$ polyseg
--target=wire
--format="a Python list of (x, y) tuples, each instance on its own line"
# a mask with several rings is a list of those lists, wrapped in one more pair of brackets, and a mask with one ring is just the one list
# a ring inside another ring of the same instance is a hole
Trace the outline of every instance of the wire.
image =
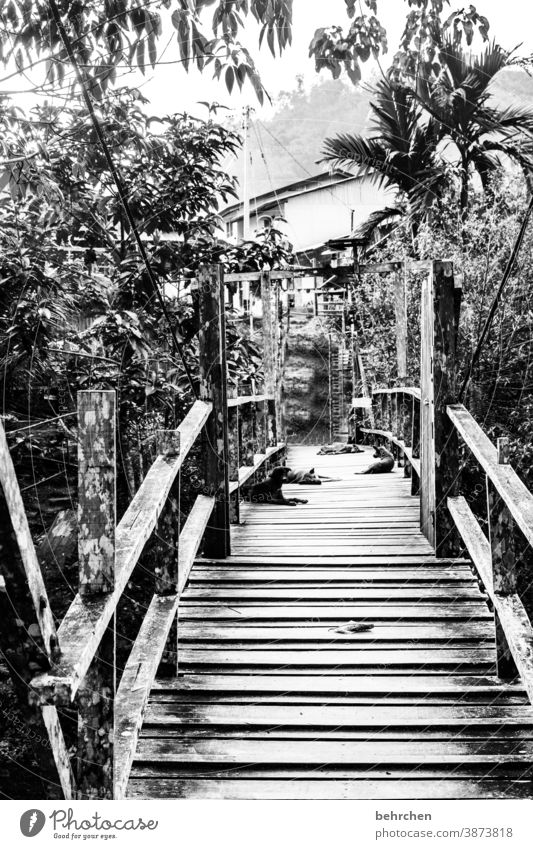
[(173, 345), (185, 371), (194, 399), (198, 398), (197, 390), (169, 314), (164, 298), (151, 267), (146, 250), (132, 214), (123, 184), (108, 147), (79, 67), (69, 37), (62, 20), (55, 0), (50, 0), (50, 8), (73, 69), (97, 136), (109, 168), (119, 196), (148, 276), (170, 331)]

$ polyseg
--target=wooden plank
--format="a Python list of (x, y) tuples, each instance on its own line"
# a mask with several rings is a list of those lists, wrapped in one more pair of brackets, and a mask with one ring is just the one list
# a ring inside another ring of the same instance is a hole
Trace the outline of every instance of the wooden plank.
[(128, 799), (164, 798), (169, 799), (216, 799), (237, 800), (241, 799), (260, 800), (374, 800), (393, 799), (397, 800), (428, 799), (532, 799), (531, 783), (526, 779), (504, 780), (491, 778), (462, 780), (456, 777), (428, 780), (405, 777), (399, 780), (362, 778), (353, 780), (338, 779), (320, 780), (310, 775), (306, 778), (294, 779), (234, 779), (184, 779), (160, 777), (154, 780), (147, 778), (135, 778), (128, 788)]
[(523, 687), (501, 682), (495, 676), (450, 674), (442, 675), (424, 673), (407, 677), (402, 675), (382, 674), (374, 676), (366, 674), (351, 677), (344, 675), (282, 675), (269, 673), (257, 676), (207, 673), (203, 674), (188, 675), (168, 681), (156, 681), (152, 695), (184, 693), (191, 697), (201, 692), (218, 693), (244, 693), (249, 700), (251, 694), (267, 693), (276, 694), (298, 694), (315, 693), (321, 695), (348, 694), (356, 696), (369, 695), (373, 696), (414, 695), (422, 696), (450, 694), (459, 697), (466, 696), (468, 692), (486, 693), (492, 699), (500, 695), (525, 695)]
[(472, 585), (472, 574), (469, 569), (457, 570), (436, 569), (405, 570), (397, 569), (392, 575), (385, 570), (366, 571), (347, 568), (336, 570), (297, 569), (287, 570), (256, 570), (215, 568), (203, 569), (197, 566), (191, 574), (191, 580), (194, 584), (201, 582), (237, 582), (245, 584), (247, 582), (269, 582), (274, 580), (294, 584), (322, 581), (354, 584), (379, 583), (393, 583), (397, 587), (399, 582), (427, 583), (431, 585), (442, 582), (451, 584), (467, 582)]
[(242, 588), (238, 587), (189, 587), (184, 596), (187, 601), (198, 600), (265, 600), (269, 599), (273, 602), (283, 600), (313, 601), (318, 600), (362, 601), (383, 600), (390, 602), (399, 600), (408, 601), (429, 600), (435, 602), (442, 600), (449, 602), (459, 602), (463, 600), (480, 599), (484, 597), (477, 586), (467, 587), (444, 587), (440, 586), (426, 587), (413, 586), (408, 588), (378, 587), (352, 587), (344, 585), (339, 587), (320, 586), (312, 588), (298, 586), (294, 588), (273, 586), (270, 582), (263, 587)]
[(369, 631), (337, 634), (335, 626), (306, 625), (285, 623), (284, 625), (272, 623), (256, 626), (234, 623), (227, 625), (220, 623), (216, 625), (190, 622), (181, 622), (180, 629), (180, 640), (202, 643), (210, 641), (245, 641), (268, 642), (273, 645), (279, 642), (292, 643), (308, 640), (316, 643), (334, 643), (338, 641), (350, 641), (356, 643), (380, 643), (386, 641), (416, 642), (421, 641), (444, 642), (451, 644), (463, 641), (485, 641), (494, 642), (494, 633), (490, 622), (454, 623), (450, 625), (446, 622), (431, 624), (424, 623), (415, 625), (377, 624)]
[(214, 507), (214, 499), (204, 496), (197, 496), (196, 500), (180, 535), (178, 596), (180, 597), (186, 585), (199, 547)]
[(362, 604), (338, 604), (334, 606), (326, 604), (310, 606), (300, 604), (292, 605), (267, 605), (253, 604), (225, 605), (221, 604), (210, 606), (182, 602), (180, 615), (180, 619), (187, 619), (264, 620), (283, 620), (287, 619), (302, 620), (346, 621), (352, 619), (359, 621), (394, 620), (438, 619), (471, 620), (492, 620), (492, 616), (485, 603), (465, 602), (456, 605), (423, 603), (405, 604), (401, 605), (397, 603), (376, 605)]
[(461, 536), (478, 571), (497, 613), (511, 653), (529, 698), (533, 703), (533, 629), (520, 598), (515, 594), (504, 596), (495, 591), (492, 579), (492, 566), (490, 546), (468, 504), (462, 496), (454, 499), (449, 499), (449, 508)]
[(533, 546), (533, 496), (510, 465), (498, 464), (498, 457), (496, 448), (477, 423), (462, 405), (450, 405), (447, 409), (447, 413), (459, 434), (493, 484), (496, 490), (508, 508), (514, 520), (529, 543)]
[(216, 500), (211, 522), (207, 528), (204, 543), (205, 553), (209, 556), (225, 557), (231, 553), (230, 535), (229, 492), (227, 383), (225, 305), (224, 283), (221, 266), (213, 267), (202, 266), (199, 275), (200, 299), (199, 359), (200, 379), (200, 398), (213, 403), (213, 414), (206, 424), (203, 457), (203, 494)]
[(214, 498), (198, 496), (180, 535), (179, 558), (179, 580), (176, 594), (163, 596), (155, 594), (147, 611), (124, 670), (116, 696), (115, 767), (114, 798), (124, 798), (138, 737), (151, 688), (169, 636), (178, 608), (178, 601), (186, 582), (214, 506)]
[(274, 400), (274, 395), (266, 393), (267, 394), (241, 396), (233, 398), (228, 398), (227, 404), (229, 408), (239, 407), (247, 404), (258, 403), (269, 400)]
[(9, 450), (3, 425), (0, 420), (0, 481), (15, 536), (35, 614), (48, 660), (52, 663), (58, 660), (60, 649), (59, 640), (40, 566), (38, 561), (12, 459)]
[(344, 666), (361, 667), (370, 666), (387, 668), (397, 666), (421, 666), (425, 668), (448, 666), (456, 668), (470, 664), (478, 666), (494, 665), (495, 660), (493, 648), (485, 649), (476, 648), (469, 650), (463, 647), (455, 650), (444, 649), (424, 651), (413, 649), (392, 651), (357, 647), (331, 650), (325, 649), (310, 651), (291, 649), (282, 650), (272, 649), (265, 651), (248, 648), (238, 651), (232, 651), (225, 648), (219, 649), (198, 649), (188, 646), (180, 648), (180, 665), (198, 666), (203, 665), (223, 667), (228, 666), (277, 666), (334, 667), (339, 668)]
[(377, 388), (372, 388), (372, 394), (378, 396), (397, 394), (398, 392), (415, 398), (420, 400), (421, 396), (421, 391), (418, 387), (398, 386), (393, 387)]
[(141, 553), (155, 527), (167, 500), (171, 488), (189, 449), (210, 414), (212, 405), (197, 401), (178, 429), (182, 449), (179, 456), (156, 459), (117, 527), (115, 537), (116, 547), (115, 586), (113, 592), (105, 596), (84, 601), (78, 593), (68, 610), (59, 628), (58, 637), (62, 647), (61, 661), (51, 673), (39, 676), (32, 681), (33, 690), (43, 702), (70, 705), (88, 668)]
[(61, 726), (56, 706), (43, 705), (41, 709), (44, 724), (47, 730), (51, 748), (53, 755), (64, 799), (71, 800), (75, 798), (74, 787), (75, 789), (75, 782), (71, 764), (70, 755), (65, 740)]
[(511, 763), (528, 765), (533, 758), (533, 741), (506, 741), (494, 740), (486, 741), (450, 740), (445, 743), (432, 741), (374, 741), (368, 742), (362, 741), (308, 740), (304, 741), (248, 740), (196, 740), (192, 743), (180, 740), (176, 741), (141, 739), (135, 761), (156, 761), (162, 764), (200, 764), (205, 763), (232, 764), (361, 764), (428, 764), (433, 762), (440, 764), (494, 764)]
[(424, 706), (360, 706), (356, 712), (351, 706), (326, 705), (322, 706), (298, 705), (245, 705), (237, 712), (232, 704), (180, 705), (152, 703), (146, 714), (146, 722), (167, 728), (193, 725), (246, 727), (252, 729), (255, 725), (269, 728), (286, 727), (299, 728), (306, 727), (325, 728), (332, 727), (336, 730), (343, 728), (392, 728), (448, 727), (452, 736), (454, 728), (489, 725), (533, 726), (533, 709), (522, 706), (452, 705)]

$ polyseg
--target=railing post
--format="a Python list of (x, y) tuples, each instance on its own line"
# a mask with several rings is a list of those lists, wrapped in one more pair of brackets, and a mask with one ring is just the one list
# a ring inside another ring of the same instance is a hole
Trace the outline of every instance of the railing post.
[[(402, 433), (401, 437), (405, 447), (411, 447), (412, 425), (412, 406), (410, 397), (406, 394), (402, 394), (401, 398), (402, 412)], [(405, 456), (404, 469), (404, 476), (407, 477), (411, 476), (411, 465)]]
[[(166, 504), (160, 516), (153, 538), (151, 557), (154, 564), (155, 584), (155, 591), (158, 596), (173, 595), (178, 591), (179, 573), (180, 497), (180, 478), (179, 473), (177, 479), (169, 494)], [(156, 435), (156, 456), (169, 460), (179, 455), (180, 449), (180, 433), (175, 430), (157, 430)], [(165, 651), (162, 658), (162, 668), (175, 674), (178, 667), (178, 623), (177, 614), (170, 630)]]
[[(506, 504), (500, 497), (492, 483), (487, 476), (487, 507), (489, 534), (492, 558), (493, 588), (498, 595), (507, 597), (517, 592), (516, 556), (514, 526), (514, 521)], [(497, 666), (497, 673), (500, 678), (510, 680), (517, 676), (518, 672), (497, 613), (495, 610), (495, 623)], [(509, 465), (509, 440), (505, 438), (497, 439), (498, 463), (502, 465)]]
[[(116, 473), (116, 447), (115, 442), (116, 392), (96, 390), (78, 392), (78, 537), (79, 587), (80, 595), (90, 603), (91, 598), (113, 591), (115, 577)], [(116, 686), (116, 663), (115, 624), (114, 617), (102, 640), (93, 662), (78, 693), (77, 795), (79, 799), (90, 798), (113, 799), (113, 757), (114, 701)]]
[(438, 261), (433, 263), (430, 273), (422, 285), (421, 344), (421, 391), (422, 405), (421, 428), (421, 528), (430, 543), (435, 547), (437, 556), (453, 556), (458, 552), (456, 531), (447, 507), (447, 497), (453, 494), (458, 483), (459, 464), (457, 435), (446, 413), (446, 407), (455, 402), (456, 380), (456, 353), (458, 314), (458, 290), (454, 283), (453, 266), (451, 262)]
[[(412, 397), (411, 434), (411, 444), (412, 456), (415, 460), (420, 458), (420, 401), (414, 396)], [(420, 479), (413, 466), (411, 474), (411, 495), (418, 495), (420, 491)]]
[(213, 403), (213, 411), (206, 424), (205, 430), (204, 477), (204, 494), (214, 497), (216, 502), (204, 539), (204, 556), (211, 558), (224, 558), (230, 554), (228, 439), (227, 378), (224, 285), (221, 267), (210, 267), (202, 266), (199, 275), (200, 299), (199, 363), (200, 377), (200, 399)]
[(396, 327), (397, 371), (397, 377), (399, 385), (405, 384), (407, 373), (407, 304), (406, 300), (407, 284), (407, 263), (400, 263), (395, 276), (394, 292)]
[[(255, 405), (250, 402), (240, 405), (239, 412), (239, 463), (243, 466), (254, 466), (255, 444)], [(243, 397), (248, 397), (252, 396), (253, 392), (251, 381), (241, 382), (240, 390)]]
[[(241, 411), (239, 406), (228, 407), (228, 449), (229, 479), (232, 484), (237, 483), (237, 485), (230, 497), (230, 524), (239, 524), (240, 518), (240, 488), (238, 484), (239, 478), (240, 457), (241, 451), (240, 439), (241, 427)], [(232, 393), (234, 398), (239, 398), (239, 384)]]

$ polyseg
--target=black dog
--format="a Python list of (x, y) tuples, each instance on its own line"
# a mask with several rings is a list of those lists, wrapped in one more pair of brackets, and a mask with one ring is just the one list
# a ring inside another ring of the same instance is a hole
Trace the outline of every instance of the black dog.
[(377, 462), (371, 464), (365, 469), (354, 474), (379, 474), (392, 472), (394, 465), (394, 458), (391, 452), (381, 446), (375, 445), (373, 457), (378, 458)]
[(272, 471), (269, 477), (262, 481), (253, 485), (250, 491), (250, 500), (255, 503), (276, 504), (290, 506), (294, 506), (299, 503), (306, 504), (307, 500), (292, 497), (288, 499), (284, 497), (282, 490), (283, 483), (287, 482), (291, 469), (284, 467), (276, 467)]
[(334, 479), (324, 476), (316, 474), (314, 467), (307, 472), (290, 470), (286, 480), (287, 483), (306, 485), (321, 485), (323, 481), (328, 482), (333, 482), (341, 479)]

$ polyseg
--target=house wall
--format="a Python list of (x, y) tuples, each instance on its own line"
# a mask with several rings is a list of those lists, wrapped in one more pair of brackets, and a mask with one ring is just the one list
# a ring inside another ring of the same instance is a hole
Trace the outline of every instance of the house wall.
[[(277, 224), (298, 251), (333, 239), (348, 235), (352, 230), (366, 220), (371, 213), (392, 203), (394, 194), (381, 190), (369, 180), (360, 180), (354, 179), (332, 185), (317, 188), (285, 199), (279, 203), (286, 221)], [(253, 212), (251, 218), (251, 228), (252, 232), (262, 226), (262, 219), (268, 215), (275, 215), (278, 204), (274, 204), (272, 209), (263, 209), (257, 217)], [(228, 235), (238, 238), (242, 237), (242, 217), (232, 223), (228, 229)]]

